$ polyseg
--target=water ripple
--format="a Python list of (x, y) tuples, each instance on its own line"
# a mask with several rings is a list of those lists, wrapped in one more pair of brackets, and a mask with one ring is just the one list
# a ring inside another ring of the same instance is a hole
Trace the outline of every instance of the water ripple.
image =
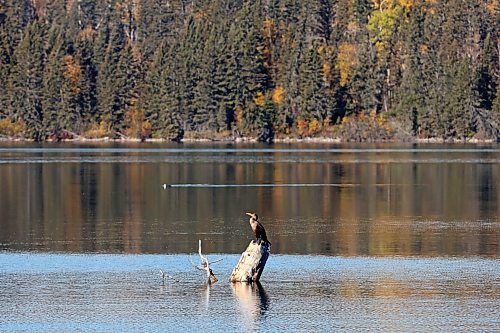
[[(188, 262), (189, 255), (167, 255), (45, 254), (0, 252), (0, 284), (2, 288), (0, 303), (3, 309), (0, 330), (32, 332), (47, 331), (117, 331), (125, 332), (144, 331), (218, 331), (222, 327), (229, 331), (380, 331), (473, 331), (477, 330), (494, 331), (498, 323), (500, 294), (500, 260), (480, 258), (335, 257), (315, 256), (271, 255), (262, 278), (262, 285), (231, 284), (227, 282), (229, 272), (238, 260), (238, 255), (217, 254), (225, 259), (214, 271), (220, 280), (212, 287), (205, 285), (204, 276), (192, 268)], [(179, 281), (162, 281), (158, 273), (159, 268), (165, 269)]]

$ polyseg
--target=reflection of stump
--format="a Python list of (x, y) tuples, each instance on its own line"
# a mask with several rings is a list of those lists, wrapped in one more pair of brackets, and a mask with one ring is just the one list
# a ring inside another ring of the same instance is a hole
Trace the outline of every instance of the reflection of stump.
[(266, 242), (259, 242), (252, 240), (246, 250), (242, 255), (236, 267), (234, 268), (230, 277), (230, 282), (258, 282), (263, 271), (270, 252), (270, 244)]

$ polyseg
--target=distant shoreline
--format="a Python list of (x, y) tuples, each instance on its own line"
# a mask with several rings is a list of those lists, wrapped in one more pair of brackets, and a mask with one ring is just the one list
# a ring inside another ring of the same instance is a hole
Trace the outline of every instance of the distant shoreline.
[[(461, 144), (468, 143), (472, 144), (489, 143), (499, 143), (493, 139), (482, 139), (472, 138), (463, 140), (454, 138), (450, 139), (432, 138), (412, 138), (405, 140), (382, 140), (356, 141), (342, 140), (341, 138), (321, 137), (311, 137), (301, 138), (285, 137), (273, 139), (273, 143), (308, 143), (329, 144), (352, 143), (428, 143), (432, 144), (437, 143), (454, 143)], [(141, 142), (150, 143), (167, 143), (175, 141), (161, 138), (150, 138), (144, 139), (123, 137), (117, 139), (108, 137), (98, 138), (91, 138), (77, 137), (79, 138), (65, 139), (59, 141), (53, 140), (40, 141), (46, 143), (103, 143), (110, 142), (137, 143)], [(257, 138), (251, 137), (240, 137), (236, 138), (183, 138), (179, 143), (258, 143)], [(35, 142), (31, 139), (0, 137), (0, 142)]]

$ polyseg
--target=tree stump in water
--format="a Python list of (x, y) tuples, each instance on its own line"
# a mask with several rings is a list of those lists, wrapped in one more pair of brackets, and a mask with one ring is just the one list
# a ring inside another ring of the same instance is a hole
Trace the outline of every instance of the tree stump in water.
[(263, 271), (270, 252), (270, 244), (266, 242), (259, 242), (252, 240), (240, 259), (238, 263), (231, 273), (230, 280), (232, 282), (258, 282)]

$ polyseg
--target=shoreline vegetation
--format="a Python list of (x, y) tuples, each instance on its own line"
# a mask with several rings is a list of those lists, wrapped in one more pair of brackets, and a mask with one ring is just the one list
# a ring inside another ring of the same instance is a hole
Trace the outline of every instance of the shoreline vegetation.
[[(176, 141), (164, 138), (144, 138), (128, 137), (123, 135), (116, 137), (107, 136), (96, 138), (89, 138), (80, 135), (70, 136), (59, 139), (48, 139), (42, 142), (53, 143), (104, 143), (111, 142), (134, 143), (144, 142), (147, 143), (166, 143), (170, 142), (185, 143), (256, 143), (261, 142), (257, 136), (223, 136), (218, 135), (210, 136), (201, 136), (195, 133), (187, 133), (186, 137)], [(475, 137), (462, 139), (454, 138), (421, 138), (408, 136), (403, 139), (387, 139), (347, 140), (340, 137), (324, 136), (318, 136), (301, 137), (283, 136), (279, 136), (270, 141), (264, 142), (269, 144), (276, 143), (307, 143), (328, 144), (351, 143), (427, 143), (431, 144), (438, 143), (452, 143), (463, 144), (463, 143), (476, 144), (497, 143), (500, 141), (493, 139), (480, 139)], [(0, 135), (0, 142), (36, 142), (33, 139)]]
[(23, 139), (37, 142), (88, 141), (173, 141), (344, 142), (500, 142), (500, 28), (498, 0), (467, 0), (461, 1), (431, 0), (254, 0), (173, 0), (169, 1), (145, 0), (68, 1), (62, 0), (6, 0), (0, 3), (0, 139)]
[(41, 138), (31, 138), (24, 133), (26, 125), (21, 122), (15, 124), (5, 119), (0, 121), (0, 141), (51, 142), (183, 142), (234, 142), (291, 143), (298, 142), (321, 143), (401, 143), (405, 142), (424, 143), (500, 143), (500, 129), (495, 127), (491, 131), (492, 135), (486, 136), (481, 133), (472, 134), (466, 137), (413, 135), (404, 129), (403, 125), (396, 120), (388, 120), (382, 115), (372, 112), (369, 116), (344, 117), (340, 124), (321, 126), (321, 129), (311, 130), (310, 128), (298, 129), (288, 133), (281, 133), (271, 126), (263, 128), (260, 132), (242, 133), (237, 129), (219, 132), (211, 131), (181, 131), (174, 137), (157, 137), (149, 130), (137, 130), (126, 129), (122, 132), (112, 130), (101, 126), (97, 129), (93, 128), (83, 133), (76, 133), (65, 129), (61, 129), (50, 133)]

